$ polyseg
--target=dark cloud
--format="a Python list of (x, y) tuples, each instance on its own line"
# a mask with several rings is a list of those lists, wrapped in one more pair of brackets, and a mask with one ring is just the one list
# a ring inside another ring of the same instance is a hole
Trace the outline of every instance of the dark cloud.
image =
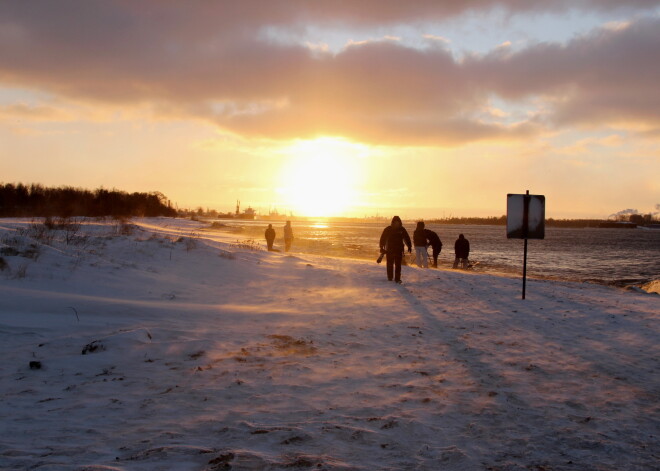
[[(457, 60), (439, 43), (425, 49), (415, 49), (387, 39), (350, 45), (336, 54), (315, 51), (301, 45), (278, 44), (263, 39), (260, 33), (267, 25), (295, 28), (310, 22), (349, 25), (376, 25), (447, 18), (465, 12), (467, 2), (333, 1), (325, 2), (264, 0), (235, 2), (89, 1), (9, 2), (0, 3), (0, 83), (42, 89), (71, 98), (119, 104), (149, 103), (169, 114), (191, 116), (209, 120), (228, 130), (245, 135), (284, 138), (331, 134), (380, 143), (452, 145), (482, 139), (510, 139), (527, 137), (540, 131), (540, 118), (516, 124), (486, 122), (479, 118), (489, 96), (497, 95), (513, 101), (539, 96), (549, 102), (545, 121), (559, 126), (568, 123), (596, 124), (613, 120), (660, 123), (660, 96), (656, 85), (660, 80), (660, 19), (641, 20), (626, 27), (602, 29), (564, 44), (535, 44), (513, 54), (505, 48), (486, 55)], [(513, 13), (578, 8), (619, 8), (619, 1), (470, 1), (470, 9), (503, 8)], [(655, 6), (660, 2), (641, 0), (626, 3), (626, 8)]]

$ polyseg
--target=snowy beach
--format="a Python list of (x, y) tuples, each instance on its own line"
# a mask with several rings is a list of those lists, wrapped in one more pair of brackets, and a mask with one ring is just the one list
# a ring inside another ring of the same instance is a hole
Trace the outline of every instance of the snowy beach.
[(6, 265), (0, 273), (0, 417), (0, 470), (271, 470), (288, 469), (365, 470), (652, 470), (660, 463), (660, 299), (658, 295), (582, 283), (528, 280), (527, 301), (520, 300), (520, 279), (467, 272), (404, 267), (402, 287), (386, 281), (384, 267), (364, 260), (266, 252), (261, 247), (194, 221), (161, 218), (121, 222), (89, 220), (78, 228), (44, 229), (42, 224), (20, 219), (0, 219), (0, 252)]

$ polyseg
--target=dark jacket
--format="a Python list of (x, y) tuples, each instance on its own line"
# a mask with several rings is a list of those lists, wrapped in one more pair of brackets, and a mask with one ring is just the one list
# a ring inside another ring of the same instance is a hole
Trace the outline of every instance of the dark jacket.
[(265, 232), (265, 239), (268, 241), (274, 240), (276, 236), (275, 230), (272, 228), (267, 228)]
[[(404, 243), (410, 249), (413, 247), (407, 230), (402, 226), (395, 228), (392, 224), (384, 229), (380, 238), (380, 247), (382, 251), (385, 251), (390, 254), (401, 254), (404, 249)], [(396, 218), (400, 223), (400, 219), (396, 215), (392, 222), (394, 223)]]
[(295, 237), (293, 237), (293, 233), (291, 225), (285, 225), (284, 228), (284, 239), (287, 240), (291, 240)]
[(457, 258), (469, 258), (470, 246), (469, 241), (461, 235), (455, 242), (455, 253)]
[(413, 240), (415, 247), (427, 247), (429, 244), (428, 238), (426, 229), (421, 228), (423, 229), (416, 229), (413, 234)]
[(442, 244), (441, 240), (436, 232), (426, 229), (425, 230), (427, 239), (428, 239), (430, 244), (433, 248), (440, 249), (441, 249), (443, 244)]

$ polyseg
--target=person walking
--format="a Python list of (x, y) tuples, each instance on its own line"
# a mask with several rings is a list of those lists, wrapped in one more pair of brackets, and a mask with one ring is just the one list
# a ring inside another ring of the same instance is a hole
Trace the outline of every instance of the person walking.
[(268, 251), (273, 251), (273, 245), (276, 235), (275, 231), (272, 226), (272, 224), (269, 224), (268, 227), (265, 232), (265, 238), (267, 243)]
[(441, 252), (442, 248), (442, 243), (437, 233), (429, 229), (425, 229), (427, 238), (429, 242), (432, 247), (433, 265), (434, 268), (437, 268), (437, 263), (438, 257)]
[(289, 252), (293, 239), (294, 239), (291, 225), (291, 221), (286, 221), (286, 223), (284, 227), (284, 236), (285, 248), (285, 252)]
[(425, 223), (422, 221), (418, 221), (417, 224), (416, 229), (413, 234), (413, 240), (415, 248), (416, 256), (416, 262), (418, 267), (428, 268), (428, 253), (427, 249), (429, 244), (428, 236), (425, 230)]
[(453, 266), (454, 269), (456, 269), (460, 262), (461, 268), (466, 269), (468, 266), (468, 261), (470, 249), (470, 245), (468, 239), (465, 238), (461, 233), (455, 243), (455, 260)]
[(382, 233), (380, 239), (380, 250), (386, 254), (387, 276), (389, 282), (393, 280), (397, 283), (401, 283), (401, 266), (403, 257), (404, 243), (408, 248), (408, 252), (412, 253), (412, 245), (410, 237), (403, 225), (399, 216), (394, 216), (391, 221), (391, 225), (385, 228)]

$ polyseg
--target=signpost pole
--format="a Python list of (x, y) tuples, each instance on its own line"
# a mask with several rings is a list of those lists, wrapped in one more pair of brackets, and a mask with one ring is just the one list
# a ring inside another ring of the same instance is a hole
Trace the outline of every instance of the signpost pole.
[(522, 295), (522, 299), (525, 300), (526, 290), (526, 278), (527, 256), (528, 248), (529, 214), (529, 202), (530, 204), (529, 190), (527, 190), (524, 199), (523, 227), (524, 247), (524, 257), (523, 272)]
[(524, 257), (523, 274), (522, 295), (522, 299), (525, 300), (526, 286), (526, 275), (527, 255), (528, 239), (524, 239)]

